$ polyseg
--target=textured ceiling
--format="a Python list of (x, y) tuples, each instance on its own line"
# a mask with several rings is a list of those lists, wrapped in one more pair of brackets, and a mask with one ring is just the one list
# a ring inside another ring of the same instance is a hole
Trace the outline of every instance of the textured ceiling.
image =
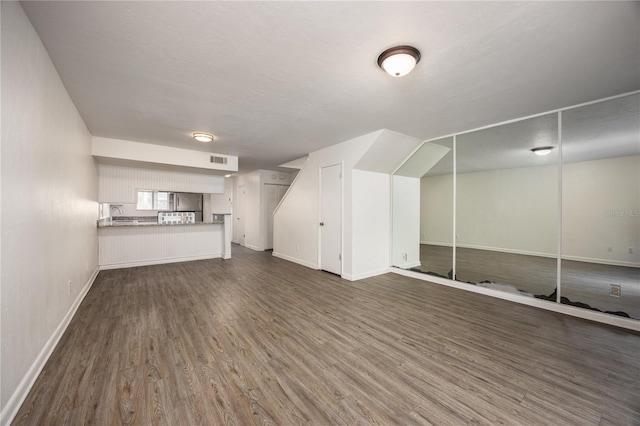
[[(383, 128), (426, 139), (625, 92), (640, 89), (640, 2), (125, 2), (47, 2), (22, 2), (92, 135), (240, 156), (240, 171), (272, 167), (324, 147)], [(396, 44), (410, 44), (422, 50), (422, 60), (410, 75), (398, 79), (389, 77), (376, 67), (378, 53)], [(213, 132), (219, 141), (205, 145), (189, 139), (192, 131)]]

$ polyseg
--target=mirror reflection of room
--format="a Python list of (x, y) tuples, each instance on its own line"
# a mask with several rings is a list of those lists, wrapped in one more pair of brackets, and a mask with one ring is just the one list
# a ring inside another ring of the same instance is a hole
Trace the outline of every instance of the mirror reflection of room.
[[(456, 136), (456, 280), (472, 283), (481, 286), (530, 296), (551, 294), (557, 283), (558, 165), (558, 131), (555, 113)], [(541, 147), (551, 148), (547, 155), (538, 155), (534, 150)]]
[[(394, 175), (394, 192), (401, 179), (419, 179), (419, 189), (411, 192), (420, 202), (412, 202), (394, 193), (394, 266), (473, 285), (631, 318), (640, 319), (640, 107), (640, 94), (633, 94), (426, 142)], [(419, 209), (419, 262), (403, 263), (401, 256), (412, 250), (405, 237), (409, 215), (405, 209), (411, 205)], [(446, 149), (440, 152), (434, 146)]]
[(640, 319), (640, 207), (640, 93), (568, 110), (562, 113), (563, 132), (562, 151), (562, 251), (561, 294), (564, 303), (582, 303), (594, 308)]

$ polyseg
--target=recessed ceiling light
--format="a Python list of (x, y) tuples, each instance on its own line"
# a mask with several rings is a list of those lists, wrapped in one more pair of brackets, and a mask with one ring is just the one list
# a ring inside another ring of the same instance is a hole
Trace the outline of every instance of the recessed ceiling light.
[(554, 147), (548, 146), (544, 146), (546, 147), (539, 147), (531, 149), (531, 153), (532, 152), (539, 156), (544, 156), (549, 154), (553, 148)]
[(377, 62), (379, 67), (393, 77), (400, 77), (405, 75), (412, 71), (413, 69), (420, 60), (421, 56), (420, 52), (415, 48), (411, 46), (397, 46), (386, 50), (379, 56)]
[(233, 175), (230, 174), (227, 174), (223, 177), (228, 178), (229, 178)]
[(196, 140), (200, 142), (211, 142), (214, 140), (214, 136), (210, 134), (206, 133), (197, 132), (192, 134), (192, 137)]

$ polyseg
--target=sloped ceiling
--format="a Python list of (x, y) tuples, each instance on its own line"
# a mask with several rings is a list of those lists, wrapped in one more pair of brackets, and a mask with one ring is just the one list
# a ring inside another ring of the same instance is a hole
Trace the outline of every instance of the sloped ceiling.
[[(640, 2), (115, 2), (67, 2), (49, 1), (22, 3), (92, 135), (239, 156), (241, 171), (272, 167), (299, 158), (315, 150), (383, 128), (426, 139), (617, 94), (640, 89)], [(409, 43), (422, 51), (422, 59), (412, 74), (398, 79), (387, 76), (376, 65), (377, 56), (388, 47)], [(206, 131), (218, 136), (214, 144), (200, 144), (188, 137), (192, 131)]]

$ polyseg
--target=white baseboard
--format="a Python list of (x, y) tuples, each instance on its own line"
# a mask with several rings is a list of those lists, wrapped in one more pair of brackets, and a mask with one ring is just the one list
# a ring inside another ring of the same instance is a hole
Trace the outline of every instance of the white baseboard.
[(557, 254), (554, 254), (516, 249), (503, 248), (499, 248), (486, 246), (482, 246), (466, 244), (457, 244), (457, 247), (461, 248), (465, 248), (481, 250), (499, 252), (504, 253), (525, 255), (532, 256), (551, 258), (557, 258)]
[(399, 268), (406, 269), (415, 268), (421, 266), (421, 262), (418, 260), (416, 261), (406, 262), (396, 265), (392, 265)]
[[(457, 244), (457, 247), (505, 253), (526, 255), (550, 258), (557, 258), (556, 254), (538, 252), (514, 249), (490, 247), (465, 244)], [(635, 262), (614, 260), (567, 255), (563, 255), (562, 260), (568, 260), (616, 266), (622, 266), (640, 268), (640, 263)], [(420, 244), (447, 247), (452, 247), (452, 244), (448, 243), (435, 242), (431, 241), (420, 241)]]
[(380, 275), (390, 272), (390, 267), (386, 267), (381, 269), (357, 274), (343, 274), (341, 277), (350, 281), (355, 281)]
[[(221, 252), (216, 254), (210, 254), (206, 255), (172, 258), (157, 259), (146, 261), (132, 262), (122, 263), (108, 264), (100, 265), (100, 270), (105, 270), (126, 268), (162, 264), (184, 262), (199, 260), (222, 258)], [(230, 254), (228, 258), (231, 258)]]
[(446, 247), (450, 247), (454, 246), (450, 243), (447, 243), (431, 241), (425, 241), (421, 240), (420, 243), (422, 245), (429, 245)]
[(561, 257), (563, 260), (567, 260), (583, 262), (600, 264), (616, 266), (622, 266), (629, 267), (640, 268), (640, 264), (635, 262), (620, 261), (603, 259), (591, 258), (575, 256), (569, 256), (565, 255)]
[(287, 255), (279, 253), (274, 251), (272, 254), (275, 258), (276, 257), (289, 261), (293, 262), (312, 269), (317, 270), (319, 269), (318, 265), (313, 263)]
[(32, 387), (45, 365), (67, 328), (78, 308), (93, 284), (101, 268), (97, 268), (93, 273), (72, 304), (64, 317), (60, 323), (56, 328), (38, 355), (12, 395), (0, 413), (0, 425), (9, 425), (14, 419), (24, 401)]
[(504, 292), (497, 290), (451, 280), (439, 277), (412, 271), (408, 271), (397, 268), (391, 268), (391, 272), (401, 275), (417, 279), (460, 289), (489, 296), (535, 307), (593, 321), (636, 331), (640, 331), (640, 321), (618, 316), (576, 307), (511, 293)]
[(245, 247), (251, 249), (255, 251), (264, 251), (264, 249), (257, 246), (245, 243)]

